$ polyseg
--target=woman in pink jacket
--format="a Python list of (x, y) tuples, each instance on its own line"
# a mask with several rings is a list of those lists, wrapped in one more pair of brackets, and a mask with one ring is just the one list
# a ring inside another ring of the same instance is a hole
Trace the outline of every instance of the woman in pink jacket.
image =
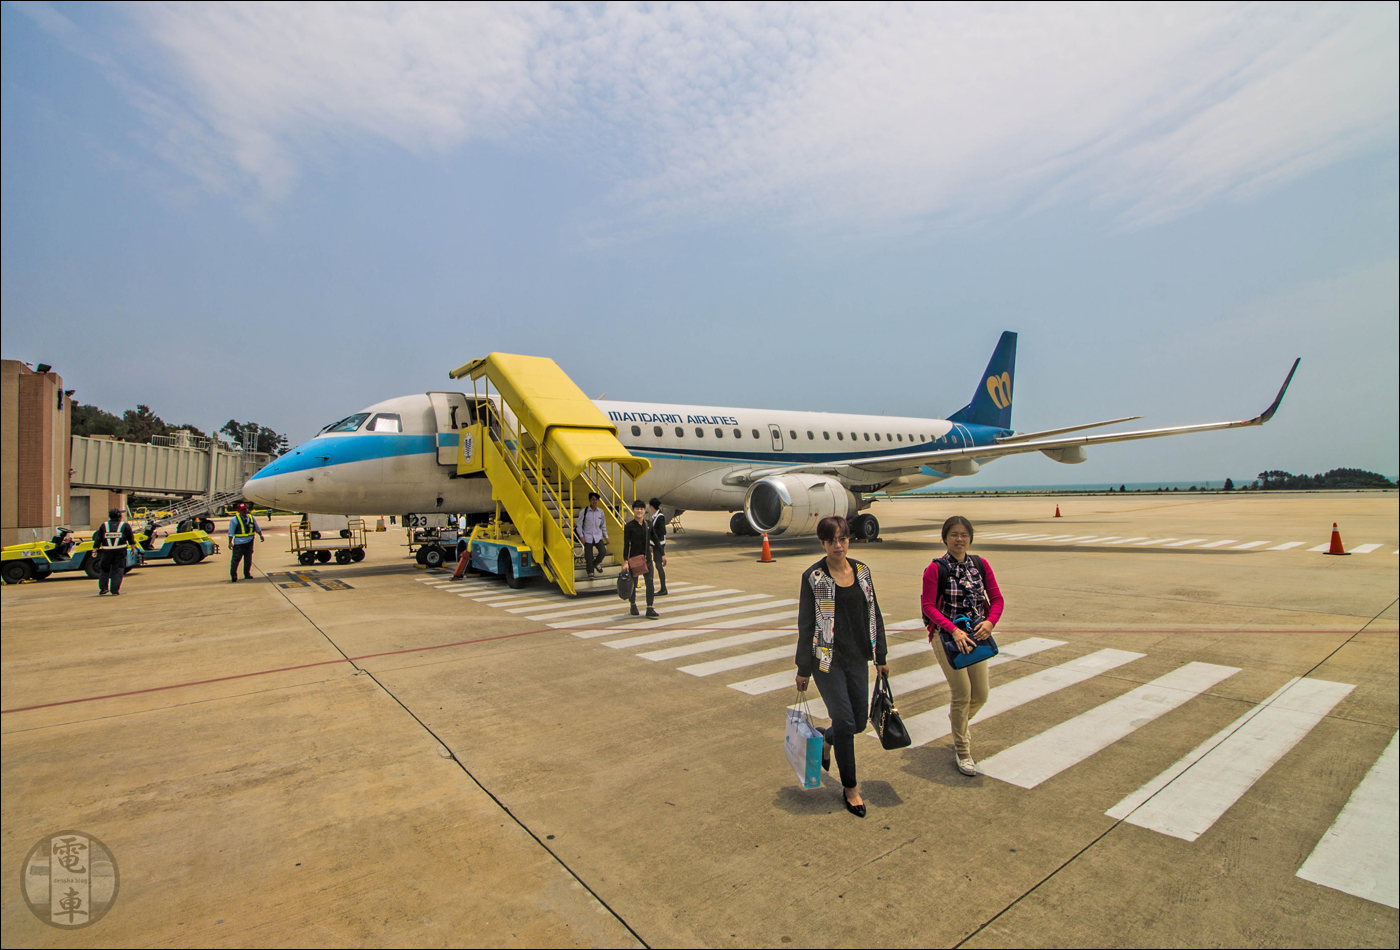
[[(1003, 613), (1004, 601), (989, 564), (981, 557), (966, 552), (973, 539), (973, 525), (961, 515), (947, 518), (942, 528), (942, 537), (948, 552), (930, 563), (923, 576), (921, 607), (929, 638), (951, 690), (949, 713), (957, 767), (965, 775), (977, 775), (976, 766), (971, 754), (969, 722), (986, 702), (989, 690), (987, 663), (983, 661), (958, 670), (949, 661), (945, 642), (963, 653), (971, 653), (977, 643), (989, 637)], [(964, 618), (964, 630), (954, 620)]]

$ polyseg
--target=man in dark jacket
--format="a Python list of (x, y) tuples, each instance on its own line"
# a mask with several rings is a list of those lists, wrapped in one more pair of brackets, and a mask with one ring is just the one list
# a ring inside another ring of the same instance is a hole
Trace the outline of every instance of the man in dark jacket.
[[(639, 499), (633, 503), (634, 520), (624, 525), (623, 544), (623, 560), (629, 563), (629, 570), (634, 566), (630, 563), (633, 558), (643, 558), (636, 563), (642, 573), (641, 577), (645, 584), (647, 609), (645, 616), (649, 619), (656, 619), (660, 617), (654, 609), (653, 550), (650, 541), (650, 530), (645, 521), (646, 505)], [(639, 612), (636, 600), (636, 585), (634, 581), (631, 599), (630, 612), (632, 616), (638, 616)], [(639, 572), (634, 569), (632, 577), (637, 578)]]
[(129, 523), (123, 520), (121, 509), (109, 509), (108, 521), (101, 525), (93, 535), (93, 549), (99, 558), (99, 595), (110, 593), (115, 596), (119, 594), (126, 567), (129, 548), (136, 544), (134, 533)]

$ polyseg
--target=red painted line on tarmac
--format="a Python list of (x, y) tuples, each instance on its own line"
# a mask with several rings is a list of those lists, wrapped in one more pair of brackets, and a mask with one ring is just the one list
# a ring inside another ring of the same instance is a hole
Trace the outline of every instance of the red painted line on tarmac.
[(373, 658), (429, 651), (519, 637), (548, 632), (557, 632), (550, 628), (465, 641), (376, 653), (342, 659), (337, 659), (220, 677), (128, 691), (0, 710), (0, 715), (143, 694), (190, 687), (322, 666), (354, 662)]

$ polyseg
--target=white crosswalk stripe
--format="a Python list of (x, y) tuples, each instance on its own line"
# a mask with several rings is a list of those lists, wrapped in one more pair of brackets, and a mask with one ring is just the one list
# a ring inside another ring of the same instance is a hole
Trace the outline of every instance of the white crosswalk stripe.
[(978, 769), (983, 773), (1023, 788), (1032, 788), (1089, 757), (1238, 672), (1239, 668), (1192, 662), (979, 762)]
[(1166, 547), (1180, 547), (1197, 544), (1209, 540), (1204, 538), (1196, 538), (1194, 539), (1180, 540), (1170, 544), (1164, 545)]
[[(626, 632), (625, 628), (610, 627), (606, 628), (578, 630), (569, 630), (571, 635), (580, 639), (592, 639), (604, 637), (615, 637)], [(710, 627), (689, 628), (688, 633), (696, 635), (714, 632)]]
[[(734, 683), (727, 684), (729, 688), (751, 695), (761, 695), (794, 686), (796, 671), (795, 665), (791, 665), (782, 671)], [(921, 640), (888, 644), (887, 661), (892, 661), (913, 655), (929, 653), (930, 648), (927, 642)], [(795, 651), (795, 637), (793, 647), (788, 649), (787, 657), (791, 660)], [(773, 659), (781, 659), (780, 654)], [(887, 626), (888, 631), (894, 626)]]
[(1297, 872), (1300, 878), (1371, 901), (1400, 908), (1400, 760), (1397, 753), (1397, 734), (1393, 734), (1387, 747), (1356, 789), (1338, 817)]
[[(781, 646), (762, 651), (680, 667), (679, 671), (695, 676), (702, 677), (772, 661), (785, 659), (791, 662), (795, 651), (795, 644), (786, 644)], [(791, 688), (795, 688), (796, 667), (790, 667), (788, 671), (781, 674), (786, 680), (786, 685)]]
[(683, 618), (655, 620), (636, 625), (652, 628), (681, 623), (688, 623), (753, 611), (764, 610), (778, 606), (789, 606), (797, 603), (797, 600), (769, 600), (754, 604), (748, 604), (706, 612)]
[[(584, 606), (576, 606), (571, 609), (542, 613), (532, 610), (526, 619), (537, 621), (550, 620), (618, 609), (618, 604), (607, 597), (607, 603)], [(702, 588), (689, 589), (682, 595), (668, 595), (666, 602), (671, 603), (703, 597), (715, 597), (743, 592), (737, 589), (714, 589), (705, 584)]]
[(763, 630), (749, 633), (734, 635), (706, 641), (637, 654), (641, 658), (653, 661), (668, 660), (767, 640), (780, 639), (795, 640), (796, 630)]
[[(926, 651), (934, 664), (906, 673), (891, 676), (889, 681), (891, 690), (898, 704), (901, 698), (919, 689), (931, 687), (946, 682), (945, 675), (930, 646)], [(1000, 646), (1000, 653), (987, 661), (988, 667), (994, 667), (1033, 655), (1058, 646), (1064, 646), (1066, 642), (1035, 637)], [(819, 718), (828, 718), (828, 712), (821, 698), (809, 702), (811, 714)]]
[(1328, 551), (1330, 548), (1330, 542), (1311, 547), (1307, 549), (1309, 553), (1315, 553)]
[(1297, 541), (1287, 542), (1276, 545), (1267, 549), (1269, 551), (1276, 551), (1291, 550), (1291, 549), (1303, 546), (1307, 542)]
[[(704, 611), (716, 606), (755, 601), (764, 601), (759, 604), (750, 603), (743, 607), (727, 609), (729, 613), (755, 609), (765, 609), (785, 602), (773, 601), (770, 594), (741, 594), (677, 606), (672, 604), (667, 604), (667, 619), (643, 621), (630, 615), (630, 607), (624, 602), (614, 603), (614, 609), (624, 611), (613, 620), (624, 623), (636, 619), (638, 626), (654, 627), (676, 623), (687, 623), (720, 615), (712, 611), (703, 615), (699, 614), (677, 617), (676, 614), (685, 614), (691, 611)], [(557, 629), (568, 629), (572, 627), (596, 625), (606, 618), (566, 619), (547, 623), (551, 627)]]
[(749, 626), (770, 625), (796, 620), (799, 613), (795, 610), (787, 610), (759, 616), (744, 617), (710, 624), (716, 629), (730, 629)]
[(1294, 678), (1265, 700), (1108, 811), (1107, 816), (1192, 842), (1206, 831), (1276, 763), (1355, 687), (1323, 680)]
[(1201, 546), (1201, 549), (1210, 549), (1238, 543), (1239, 539), (1228, 539), (1224, 540), (1219, 540), (1208, 543)]
[(1254, 541), (1243, 543), (1231, 548), (1231, 550), (1248, 550), (1270, 543), (1266, 540), (1264, 541)]
[[(987, 702), (977, 716), (979, 722), (1141, 658), (1144, 654), (1112, 649), (1104, 649), (1048, 669), (1044, 669), (990, 690)], [(914, 746), (922, 746), (951, 732), (947, 705), (907, 718), (905, 722)]]
[(1369, 543), (1356, 546), (1352, 550), (1352, 554), (1367, 554), (1379, 549), (1384, 545), (1376, 543)]
[(1147, 540), (1134, 545), (1135, 546), (1144, 546), (1161, 545), (1176, 540), (1175, 538), (1160, 538), (1162, 539)]
[(1137, 537), (1122, 538), (1108, 542), (1107, 543), (1111, 545), (1120, 545), (1134, 543), (1149, 540), (1144, 536), (1135, 536)]

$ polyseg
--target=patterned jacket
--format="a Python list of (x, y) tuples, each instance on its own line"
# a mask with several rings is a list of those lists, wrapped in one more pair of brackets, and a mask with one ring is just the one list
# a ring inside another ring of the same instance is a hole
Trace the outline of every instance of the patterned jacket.
[[(834, 645), (836, 583), (826, 570), (826, 559), (822, 558), (803, 573), (799, 592), (798, 641), (796, 659), (799, 675), (810, 677), (814, 658), (822, 673), (830, 670)], [(865, 595), (872, 657), (877, 664), (884, 664), (886, 657), (886, 639), (884, 625), (873, 584), (872, 573), (867, 565), (852, 558), (850, 562), (855, 571), (857, 583)]]

